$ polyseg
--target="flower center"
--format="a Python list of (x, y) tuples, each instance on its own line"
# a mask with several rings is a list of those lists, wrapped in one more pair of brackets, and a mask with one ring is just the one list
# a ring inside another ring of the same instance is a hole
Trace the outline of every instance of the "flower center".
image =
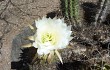
[(56, 35), (52, 33), (43, 33), (41, 39), (42, 43), (49, 42), (53, 45), (57, 44), (56, 43)]

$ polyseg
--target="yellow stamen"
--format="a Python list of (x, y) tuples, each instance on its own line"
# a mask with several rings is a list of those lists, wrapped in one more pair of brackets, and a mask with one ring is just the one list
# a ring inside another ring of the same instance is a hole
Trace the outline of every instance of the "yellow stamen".
[(42, 39), (42, 43), (49, 42), (53, 45), (55, 45), (56, 41), (56, 35), (51, 33), (43, 33), (42, 36), (41, 41)]

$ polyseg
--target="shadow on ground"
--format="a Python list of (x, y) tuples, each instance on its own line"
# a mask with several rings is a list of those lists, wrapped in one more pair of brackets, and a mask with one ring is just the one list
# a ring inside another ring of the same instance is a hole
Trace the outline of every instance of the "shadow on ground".
[(29, 40), (25, 40), (26, 37), (33, 35), (33, 33), (31, 29), (27, 27), (28, 28), (25, 28), (23, 32), (22, 32), (18, 35), (14, 38), (16, 39), (13, 39), (13, 43), (11, 53), (12, 51), (11, 56), (12, 61), (11, 64), (11, 69), (22, 70), (29, 70), (29, 66), (28, 65), (31, 61), (33, 57), (36, 52), (36, 49), (34, 47), (30, 48), (25, 48), (24, 50), (21, 46), (25, 44), (30, 43), (30, 41)]

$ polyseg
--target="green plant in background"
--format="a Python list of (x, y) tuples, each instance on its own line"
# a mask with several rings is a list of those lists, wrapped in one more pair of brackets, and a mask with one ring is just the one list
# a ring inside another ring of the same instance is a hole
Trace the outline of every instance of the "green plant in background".
[(61, 0), (62, 11), (64, 16), (67, 18), (69, 18), (70, 20), (74, 20), (73, 19), (78, 22), (79, 20), (79, 0)]
[(98, 62), (94, 67), (93, 65), (92, 69), (99, 70), (110, 70), (110, 64), (107, 63), (103, 61), (100, 62)]

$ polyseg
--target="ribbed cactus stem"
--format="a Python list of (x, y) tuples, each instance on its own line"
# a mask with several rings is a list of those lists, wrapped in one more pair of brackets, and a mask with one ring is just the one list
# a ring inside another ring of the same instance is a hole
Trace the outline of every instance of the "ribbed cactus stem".
[(73, 7), (74, 9), (73, 4), (74, 6), (73, 0), (70, 0), (70, 18), (73, 18), (74, 14), (73, 10), (74, 11)]
[(68, 0), (65, 0), (65, 16), (68, 17), (69, 16), (68, 13)]
[(74, 16), (77, 21), (79, 18), (79, 0), (74, 0)]
[(79, 20), (79, 0), (62, 0), (63, 7), (62, 5), (63, 9), (64, 7), (63, 11), (65, 12), (63, 12), (65, 17), (70, 19), (74, 19), (73, 18), (77, 21)]

